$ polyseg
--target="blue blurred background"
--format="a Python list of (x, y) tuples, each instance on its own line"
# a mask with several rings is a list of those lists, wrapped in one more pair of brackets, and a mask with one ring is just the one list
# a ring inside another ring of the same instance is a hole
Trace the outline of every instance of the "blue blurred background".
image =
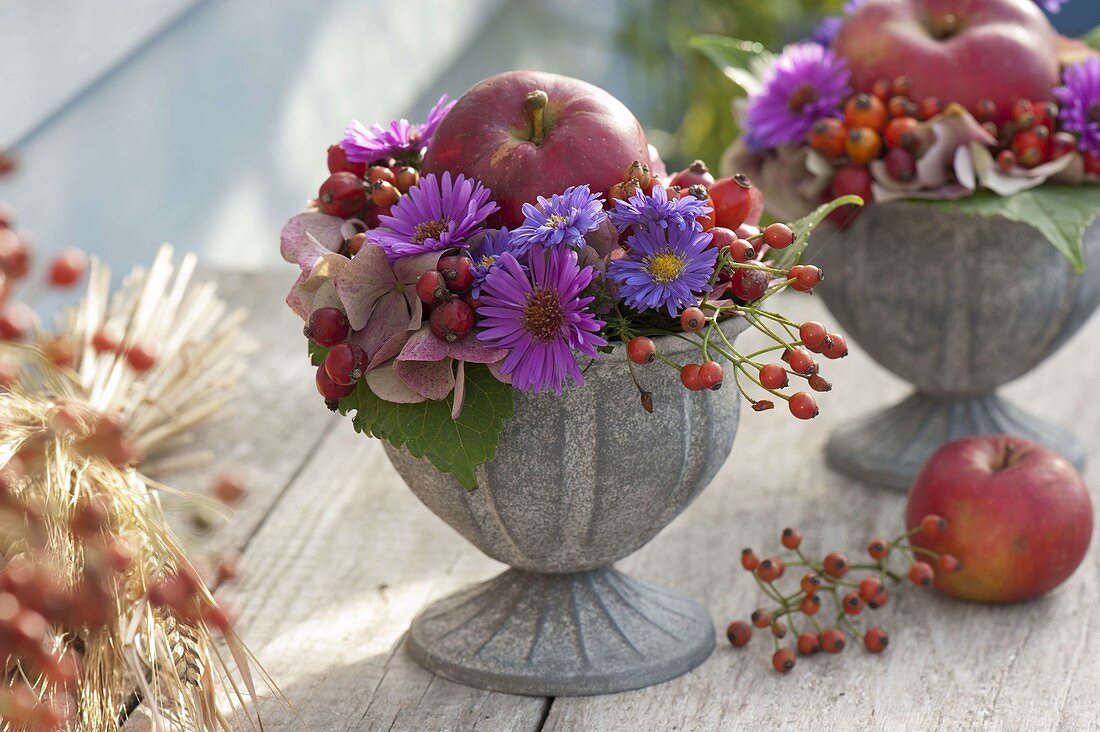
[[(402, 0), (110, 0), (5, 1), (0, 3), (0, 147), (11, 146), (20, 162), (19, 173), (0, 182), (0, 199), (12, 202), (43, 252), (78, 245), (121, 268), (149, 260), (156, 245), (167, 240), (217, 265), (244, 269), (277, 264), (277, 235), (282, 222), (303, 206), (325, 176), (325, 151), (353, 116), (368, 123), (405, 115), (416, 121), (442, 92), (456, 96), (484, 76), (512, 68), (538, 68), (581, 77), (607, 88), (632, 108), (672, 164), (700, 156), (713, 160), (736, 132), (729, 108), (730, 87), (704, 60), (686, 50), (687, 39), (697, 32), (720, 32), (761, 41), (773, 48), (806, 35), (824, 14), (838, 12), (843, 0)], [(1076, 36), (1100, 24), (1100, 0), (1073, 0), (1053, 19), (1064, 33)]]

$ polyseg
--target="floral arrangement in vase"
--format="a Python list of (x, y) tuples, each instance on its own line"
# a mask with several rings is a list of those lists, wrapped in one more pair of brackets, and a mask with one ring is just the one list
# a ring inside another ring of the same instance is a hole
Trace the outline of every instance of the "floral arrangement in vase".
[[(818, 267), (797, 263), (814, 227), (838, 206), (861, 202), (852, 196), (822, 205), (799, 220), (758, 228), (764, 196), (744, 175), (715, 179), (701, 162), (671, 176), (630, 112), (607, 92), (581, 81), (531, 72), (513, 72), (482, 81), (455, 103), (442, 97), (420, 125), (397, 119), (386, 126), (351, 123), (341, 141), (327, 150), (329, 174), (308, 211), (291, 218), (281, 233), (281, 255), (302, 270), (287, 303), (304, 319), (319, 390), (329, 408), (354, 415), (356, 429), (407, 449), (473, 489), (476, 466), (492, 461), (500, 432), (513, 412), (513, 392), (562, 394), (569, 386), (583, 384), (587, 365), (610, 354), (614, 342), (624, 343), (641, 410), (660, 410), (645, 382), (651, 378), (679, 379), (687, 390), (719, 389), (725, 381), (724, 362), (732, 365), (735, 385), (758, 412), (785, 401), (792, 415), (807, 420), (819, 412), (812, 392), (830, 389), (812, 354), (838, 359), (848, 351), (843, 337), (819, 323), (797, 323), (770, 308), (769, 298), (782, 290), (812, 291), (823, 276)], [(772, 345), (747, 354), (737, 349), (718, 325), (729, 318), (741, 318), (771, 338)], [(693, 359), (672, 358), (656, 344), (666, 334), (693, 344)], [(807, 385), (803, 390), (787, 390), (792, 379)], [(652, 375), (646, 365), (669, 370)]]
[(1036, 417), (999, 397), (996, 388), (1032, 370), (1073, 335), (1100, 303), (1100, 275), (1084, 265), (1100, 248), (1100, 57), (1090, 41), (1060, 37), (1034, 0), (853, 0), (842, 17), (828, 18), (813, 36), (774, 55), (757, 44), (709, 35), (692, 41), (745, 93), (732, 103), (745, 132), (727, 151), (724, 165), (748, 173), (767, 194), (770, 214), (792, 218), (839, 194), (857, 194), (869, 203), (859, 210), (837, 211), (829, 220), (843, 231), (811, 258), (833, 275), (818, 291), (845, 333), (876, 361), (916, 387), (909, 398), (836, 430), (825, 451), (831, 467), (869, 483), (907, 491), (923, 463), (941, 446), (967, 435), (1010, 434), (1047, 446), (1081, 467), (1088, 451), (1069, 430)]
[[(1100, 54), (1085, 41), (1059, 36), (1033, 0), (849, 0), (841, 17), (827, 17), (812, 36), (773, 55), (757, 44), (709, 35), (693, 40), (747, 95), (734, 104), (745, 134), (729, 152), (730, 164), (753, 175), (769, 193), (770, 210), (778, 216), (796, 216), (831, 197), (853, 193), (869, 201), (923, 200), (938, 208), (1021, 221), (1039, 230), (1078, 269), (1083, 268), (1082, 235), (1100, 209), (1100, 121)], [(838, 212), (833, 222), (844, 225), (853, 212)], [(1043, 4), (1054, 11), (1061, 3), (1052, 0)]]

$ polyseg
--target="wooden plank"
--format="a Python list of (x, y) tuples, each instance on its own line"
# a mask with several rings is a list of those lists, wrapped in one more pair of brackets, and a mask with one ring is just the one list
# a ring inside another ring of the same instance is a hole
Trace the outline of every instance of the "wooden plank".
[(262, 704), (268, 730), (409, 729), (535, 730), (545, 703), (544, 699), (487, 693), (443, 682), (415, 666), (398, 647), (411, 617), (430, 600), (500, 571), (500, 566), (468, 545), (415, 499), (391, 468), (379, 444), (354, 433), (349, 423), (331, 433), (264, 523), (245, 553), (246, 579), (225, 595), (239, 613), (239, 625), (247, 642), (301, 715), (299, 720), (273, 701)]
[[(205, 549), (241, 549), (307, 459), (315, 445), (336, 425), (337, 419), (320, 406), (301, 333), (301, 322), (283, 302), (295, 274), (284, 269), (276, 272), (239, 273), (214, 270), (200, 271), (197, 281), (217, 280), (220, 295), (235, 307), (243, 307), (249, 312), (244, 335), (256, 345), (237, 395), (217, 421), (197, 432), (193, 448), (210, 453), (214, 459), (209, 464), (156, 475), (158, 479), (177, 489), (194, 492), (208, 492), (212, 481), (226, 469), (240, 470), (250, 492), (226, 522), (217, 521), (211, 533), (200, 538)], [(189, 511), (182, 517), (173, 516), (180, 528), (186, 530), (195, 511)]]
[[(545, 730), (605, 729), (700, 730), (813, 729), (1087, 729), (1100, 725), (1100, 701), (1091, 689), (1100, 673), (1097, 634), (1100, 623), (1099, 551), (1095, 541), (1084, 565), (1066, 586), (1040, 601), (1012, 607), (979, 606), (902, 588), (876, 618), (892, 634), (889, 652), (877, 657), (853, 648), (840, 657), (804, 659), (788, 677), (770, 669), (770, 644), (759, 636), (745, 649), (736, 650), (722, 642), (713, 657), (695, 672), (671, 683), (636, 692), (602, 697), (554, 700)], [(852, 357), (826, 371), (836, 389), (822, 401), (823, 413), (813, 425), (797, 424), (781, 413), (744, 414), (732, 456), (713, 485), (680, 519), (648, 546), (621, 564), (628, 572), (686, 590), (712, 610), (720, 635), (728, 621), (746, 617), (761, 601), (754, 584), (737, 562), (743, 546), (775, 551), (781, 529), (790, 524), (801, 528), (811, 551), (845, 550), (855, 555), (870, 535), (896, 533), (902, 526), (905, 497), (853, 484), (825, 468), (821, 451), (830, 428), (849, 418), (902, 396), (907, 388), (854, 348)], [(1072, 427), (1091, 445), (1100, 433), (1100, 414), (1079, 407), (1090, 400), (1095, 361), (1082, 352), (1095, 352), (1100, 320), (1094, 320), (1070, 345), (1039, 370), (1006, 391), (1038, 414)], [(816, 302), (806, 299), (787, 301), (787, 308), (829, 322)], [(1094, 464), (1086, 477), (1095, 482), (1100, 472)]]

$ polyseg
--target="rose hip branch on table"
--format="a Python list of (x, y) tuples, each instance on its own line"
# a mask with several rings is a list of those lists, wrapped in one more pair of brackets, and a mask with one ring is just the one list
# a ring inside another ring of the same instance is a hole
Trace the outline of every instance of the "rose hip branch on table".
[[(707, 486), (729, 454), (744, 402), (760, 413), (779, 405), (799, 420), (818, 415), (817, 394), (832, 389), (823, 368), (849, 351), (841, 329), (783, 315), (788, 298), (832, 290), (829, 307), (885, 366), (892, 361), (871, 343), (880, 330), (891, 333), (889, 306), (931, 311), (921, 327), (919, 352), (900, 355), (960, 382), (958, 392), (914, 379), (916, 405), (831, 440), (830, 464), (871, 483), (908, 486), (927, 460), (902, 531), (895, 539), (851, 537), (870, 560), (849, 562), (843, 547), (815, 560), (794, 527), (775, 532), (791, 555), (741, 555), (768, 602), (751, 621), (771, 633), (774, 668), (789, 672), (799, 653), (841, 652), (851, 637), (876, 654), (888, 647), (887, 631), (856, 617), (885, 608), (901, 580), (969, 599), (1010, 602), (1041, 594), (1067, 578), (1084, 556), (1093, 523), (1088, 494), (1070, 462), (1035, 442), (1055, 443), (1053, 427), (1026, 428), (1031, 418), (997, 398), (992, 389), (1036, 365), (1058, 342), (987, 378), (960, 378), (955, 370), (985, 359), (950, 355), (959, 342), (982, 341), (985, 302), (972, 305), (962, 291), (989, 297), (1014, 285), (1042, 289), (1060, 277), (1075, 314), (1057, 325), (1062, 340), (1087, 316), (1095, 294), (1078, 271), (1096, 208), (1090, 127), (1075, 127), (1066, 96), (1075, 76), (1091, 74), (1095, 60), (1083, 46), (1060, 41), (1029, 3), (1003, 0), (1008, 38), (1022, 28), (1041, 34), (1054, 53), (1047, 86), (1020, 92), (992, 88), (975, 102), (932, 90), (913, 72), (860, 81), (850, 61), (822, 43), (795, 45), (777, 58), (750, 44), (709, 38), (697, 43), (748, 91), (746, 134), (716, 177), (703, 160), (670, 173), (628, 109), (600, 88), (553, 74), (517, 70), (482, 80), (453, 103), (443, 96), (419, 125), (402, 119), (383, 126), (353, 122), (328, 152), (329, 174), (309, 208), (284, 226), (280, 252), (301, 271), (286, 302), (302, 318), (321, 402), (382, 443), (397, 472), (424, 504), (482, 551), (510, 567), (502, 575), (429, 605), (412, 621), (406, 648), (422, 666), (452, 680), (497, 691), (548, 696), (610, 693), (666, 681), (700, 664), (714, 650), (714, 624), (704, 607), (678, 592), (624, 576), (612, 564), (645, 545)], [(938, 271), (906, 270), (912, 260), (944, 268), (958, 257), (913, 254), (891, 230), (912, 219), (920, 239), (941, 219), (964, 233), (939, 238), (959, 246), (984, 247), (981, 231), (1003, 227), (977, 271), (965, 268), (963, 281)], [(840, 40), (864, 13), (916, 13), (909, 0), (866, 0), (836, 23)], [(963, 443), (976, 468), (960, 473), (936, 450), (960, 436), (1005, 431)], [(999, 574), (1027, 546), (1036, 574), (1014, 581)], [(1004, 503), (1047, 505), (1042, 525), (1028, 510), (989, 511), (994, 490)], [(966, 19), (955, 15), (933, 39), (966, 38)], [(735, 621), (727, 633), (736, 647), (751, 638), (750, 624)], [(1059, 88), (1061, 48), (1081, 53)], [(931, 428), (916, 434), (906, 426), (917, 406)], [(854, 318), (843, 305), (855, 296), (874, 317)], [(819, 225), (830, 230), (829, 247), (806, 246)], [(793, 591), (781, 586), (788, 566), (805, 574)], [(1065, 220), (1024, 215), (1052, 206), (1068, 212)], [(888, 449), (854, 445), (875, 429)], [(1043, 137), (1041, 156), (1026, 152), (1026, 133)], [(848, 451), (866, 459), (849, 471), (838, 456)], [(765, 345), (737, 345), (749, 327)], [(882, 269), (859, 242), (875, 239)], [(993, 517), (1012, 530), (992, 536)], [(1015, 256), (1036, 276), (1016, 274)]]

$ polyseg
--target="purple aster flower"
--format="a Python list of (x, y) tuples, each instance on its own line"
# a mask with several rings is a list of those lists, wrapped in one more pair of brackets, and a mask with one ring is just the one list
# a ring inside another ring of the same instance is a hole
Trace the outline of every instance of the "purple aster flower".
[(711, 234), (693, 229), (668, 228), (638, 231), (627, 240), (629, 251), (626, 257), (610, 262), (607, 277), (618, 284), (618, 294), (633, 310), (640, 311), (664, 308), (671, 317), (677, 317), (682, 309), (698, 304), (698, 294), (709, 290), (709, 281), (715, 267), (718, 251), (710, 246)]
[(1063, 75), (1064, 86), (1055, 89), (1054, 94), (1062, 106), (1059, 115), (1063, 129), (1079, 136), (1078, 150), (1094, 155), (1100, 155), (1100, 57), (1091, 57), (1067, 68)]
[(620, 233), (633, 225), (635, 231), (655, 228), (659, 229), (670, 228), (702, 230), (702, 226), (697, 219), (711, 211), (706, 201), (687, 195), (669, 200), (666, 189), (662, 186), (655, 184), (648, 195), (639, 189), (627, 200), (615, 199), (615, 208), (609, 213), (609, 217)]
[(556, 247), (563, 244), (572, 247), (583, 246), (585, 234), (596, 229), (606, 218), (600, 196), (591, 192), (586, 184), (567, 188), (563, 193), (553, 195), (549, 200), (541, 196), (537, 197), (537, 206), (526, 202), (522, 208), (525, 218), (524, 223), (512, 232), (512, 245), (517, 252), (526, 252), (534, 245), (546, 247)]
[(803, 141), (814, 123), (820, 118), (839, 115), (841, 102), (850, 92), (849, 82), (850, 76), (845, 60), (832, 51), (814, 43), (802, 43), (787, 47), (763, 81), (763, 89), (749, 100), (747, 123), (756, 144), (769, 148), (785, 144), (796, 144)]
[(474, 279), (471, 289), (471, 293), (474, 298), (480, 297), (481, 288), (490, 271), (498, 266), (500, 258), (504, 253), (509, 252), (516, 256), (524, 268), (526, 259), (516, 252), (510, 240), (511, 233), (505, 228), (491, 230), (485, 230), (475, 235), (469, 240), (470, 255), (474, 262)]
[(1059, 13), (1061, 6), (1069, 0), (1035, 0), (1048, 12), (1054, 14)]
[(443, 95), (428, 113), (426, 120), (422, 125), (414, 125), (404, 118), (391, 121), (386, 128), (374, 123), (369, 129), (354, 119), (346, 129), (340, 144), (350, 162), (371, 162), (390, 157), (401, 157), (411, 153), (418, 153), (429, 144), (434, 132), (456, 102), (447, 102), (447, 96)]
[(598, 335), (604, 323), (585, 309), (595, 298), (580, 296), (596, 274), (592, 267), (579, 268), (576, 251), (566, 247), (556, 247), (548, 250), (536, 249), (531, 254), (529, 275), (510, 252), (501, 255), (499, 266), (493, 268), (483, 284), (478, 313), (482, 318), (479, 339), (509, 351), (501, 366), (502, 375), (511, 375), (513, 386), (522, 391), (539, 392), (552, 388), (560, 396), (568, 376), (577, 384), (583, 384), (583, 376), (574, 351), (590, 358), (598, 357), (597, 348), (606, 344), (606, 340)]
[(425, 175), (393, 208), (390, 216), (379, 216), (380, 228), (367, 231), (367, 238), (384, 249), (391, 260), (402, 257), (464, 245), (469, 237), (479, 231), (488, 216), (498, 210), (497, 204), (489, 200), (490, 191), (479, 183), (460, 174), (452, 180), (450, 172), (443, 172), (441, 180), (433, 174)]
[(823, 47), (829, 47), (832, 43), (844, 23), (844, 18), (837, 16), (825, 16), (812, 33), (809, 40)]

